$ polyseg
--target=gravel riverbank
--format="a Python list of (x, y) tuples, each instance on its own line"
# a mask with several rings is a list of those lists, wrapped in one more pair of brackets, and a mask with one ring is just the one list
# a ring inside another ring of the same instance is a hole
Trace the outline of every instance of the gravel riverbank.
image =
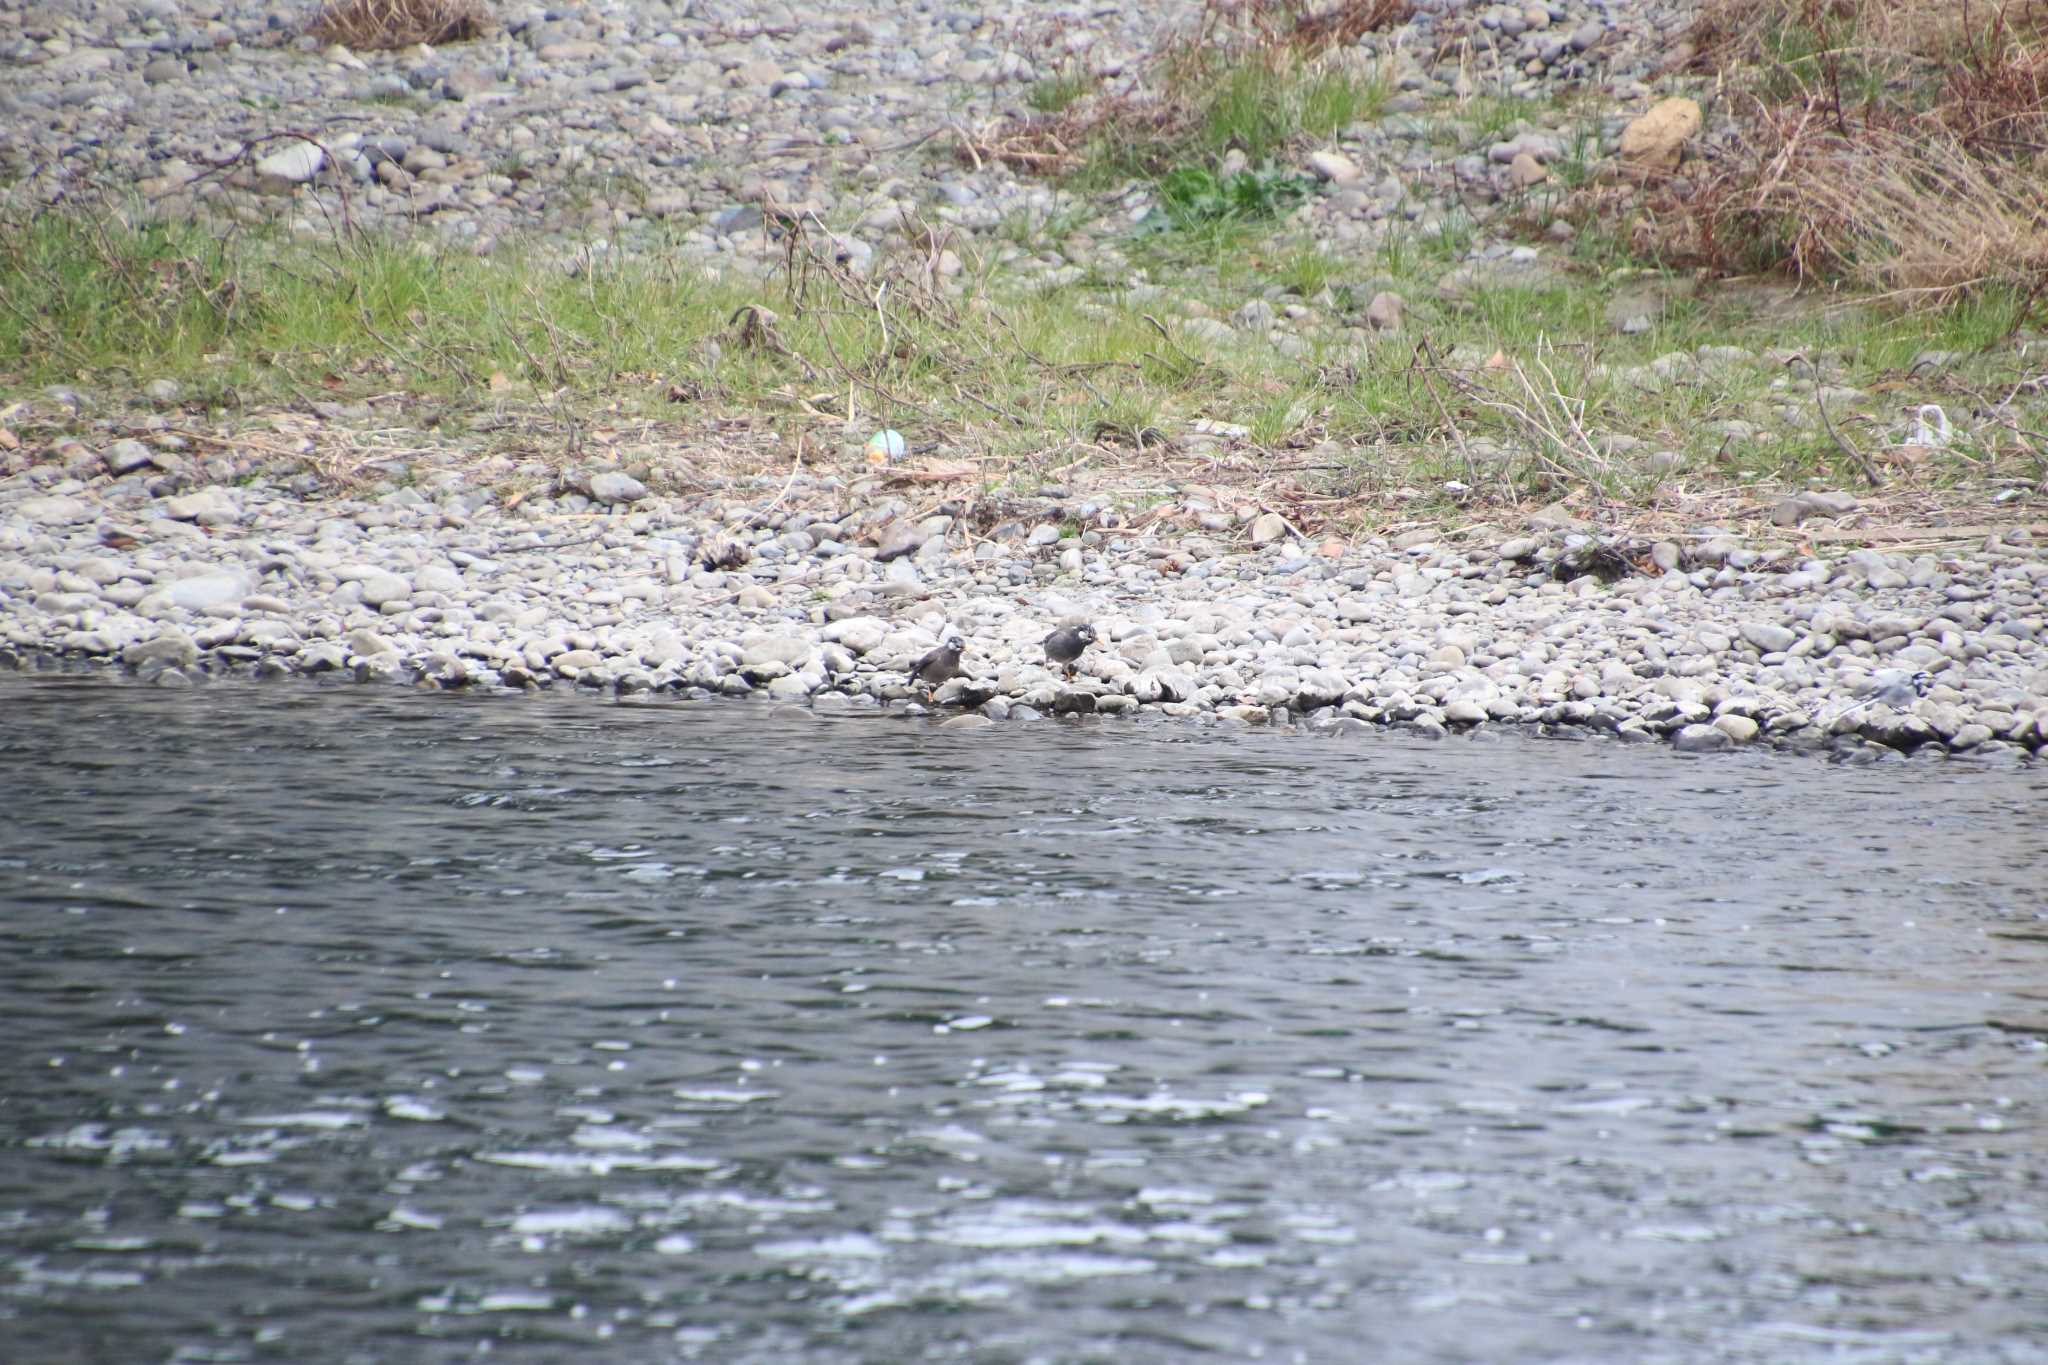
[[(1021, 112), (1041, 78), (1126, 80), (1162, 31), (1191, 23), (1202, 11), (1192, 0), (1086, 7), (1032, 3), (989, 12), (932, 5), (621, 0), (553, 7), (494, 5), (502, 26), (484, 39), (443, 48), (357, 53), (303, 36), (315, 6), (204, 0), (61, 1), (0, 11), (0, 181), (28, 180), (30, 192), (55, 202), (90, 184), (138, 191), (161, 211), (259, 223), (283, 217), (304, 230), (411, 225), (480, 251), (534, 226), (627, 250), (643, 245), (766, 268), (782, 250), (762, 229), (762, 204), (848, 224), (855, 251), (881, 242), (909, 215), (972, 234), (1050, 211), (1058, 196), (1045, 184), (958, 151), (1001, 115)], [(1362, 40), (1356, 57), (1394, 84), (1397, 117), (1454, 93), (1533, 97), (1569, 82), (1609, 93), (1617, 131), (1692, 13), (1690, 0), (1579, 0), (1510, 4), (1420, 0), (1409, 23)], [(1445, 155), (1427, 119), (1356, 124), (1325, 150), (1338, 158), (1315, 172), (1343, 186), (1305, 214), (1325, 240), (1366, 241), (1387, 219), (1422, 219), (1493, 198), (1513, 184), (1512, 154)], [(1137, 192), (1115, 208), (1122, 229), (1149, 201)], [(1529, 144), (1544, 161), (1562, 154), (1557, 135)]]
[[(2048, 746), (2048, 563), (2025, 533), (1976, 534), (1912, 556), (1738, 540), (1714, 525), (1631, 544), (1559, 516), (1522, 534), (1468, 538), (1425, 530), (1354, 544), (1302, 536), (1283, 518), (1183, 484), (1149, 509), (1051, 485), (999, 505), (919, 487), (851, 457), (701, 490), (611, 461), (553, 470), (541, 495), (509, 494), (503, 469), (424, 454), (375, 484), (335, 487), (271, 457), (280, 442), (196, 444), (160, 418), (91, 422), (40, 450), (0, 450), (0, 663), (92, 659), (174, 686), (225, 672), (330, 673), (452, 686), (749, 694), (821, 706), (915, 706), (903, 672), (950, 624), (968, 639), (967, 675), (937, 693), (945, 724), (967, 726), (1055, 713), (1145, 713), (1344, 728), (1393, 723), (1438, 732), (1511, 724), (1584, 727), (1706, 751), (1763, 742), (1865, 755), (1928, 748), (2015, 761)], [(763, 203), (849, 221), (848, 242), (878, 244), (913, 213), (974, 234), (1049, 208), (1054, 192), (995, 163), (930, 153), (929, 140), (1017, 107), (1032, 83), (1071, 64), (1113, 79), (1186, 4), (1077, 10), (1042, 5), (1006, 22), (936, 7), (601, 4), (504, 11), (499, 33), (459, 48), (359, 55), (301, 40), (298, 8), (155, 0), (139, 5), (55, 4), (0, 12), (0, 174), (51, 200), (86, 182), (127, 184), (167, 212), (325, 227), (343, 214), (487, 252), (506, 234), (539, 230), (629, 252), (642, 243), (752, 269), (782, 252), (763, 227)], [(1691, 8), (1682, 4), (1487, 5), (1421, 0), (1413, 21), (1364, 45), (1393, 78), (1392, 118), (1348, 130), (1307, 166), (1331, 186), (1300, 213), (1300, 227), (1338, 248), (1458, 206), (1480, 208), (1557, 151), (1544, 132), (1447, 153), (1413, 110), (1476, 87), (1509, 99), (1570, 81), (1614, 100), (1607, 136), (1641, 107)], [(1084, 619), (1102, 636), (1071, 681), (1046, 668), (1038, 641), (1058, 624)], [(176, 405), (176, 388), (138, 377), (135, 395), (39, 394), (27, 409)], [(1117, 231), (1145, 211), (1142, 193), (1113, 209)], [(1475, 262), (1514, 254), (1481, 235)]]
[[(1829, 562), (1714, 537), (1650, 545), (1651, 573), (1586, 558), (1586, 538), (1566, 530), (1464, 549), (1419, 532), (1392, 542), (1308, 545), (1283, 534), (1262, 548), (1216, 533), (1122, 529), (1115, 510), (1057, 502), (987, 529), (911, 505), (874, 478), (795, 475), (706, 500), (651, 494), (627, 474), (598, 473), (580, 491), (510, 507), (450, 469), (377, 497), (310, 503), (283, 491), (203, 484), (160, 498), (149, 485), (168, 476), (146, 464), (111, 482), (73, 477), (43, 490), (0, 487), (0, 659), (20, 665), (59, 655), (124, 665), (168, 686), (222, 672), (335, 673), (440, 686), (573, 686), (626, 693), (749, 694), (820, 706), (916, 706), (904, 671), (950, 624), (968, 640), (967, 675), (940, 688), (937, 706), (956, 727), (1051, 714), (1149, 712), (1249, 723), (1297, 721), (1344, 730), (1391, 723), (1436, 732), (1509, 723), (1586, 727), (1707, 752), (1761, 741), (1868, 753), (1938, 746), (1984, 758), (2023, 758), (2048, 744), (2048, 564), (2029, 543), (1989, 542), (1936, 558), (1856, 551)], [(1055, 625), (1083, 618), (1102, 635), (1070, 682), (1048, 667), (1038, 644)], [(134, 460), (140, 443), (122, 442), (86, 459)]]

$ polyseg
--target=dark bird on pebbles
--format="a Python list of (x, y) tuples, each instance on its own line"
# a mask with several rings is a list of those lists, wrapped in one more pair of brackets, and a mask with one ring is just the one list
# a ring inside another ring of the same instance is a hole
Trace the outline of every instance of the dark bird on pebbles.
[(1066, 677), (1072, 677), (1082, 654), (1098, 639), (1095, 629), (1090, 623), (1056, 629), (1044, 639), (1043, 644), (1048, 663), (1062, 666)]
[(938, 646), (920, 657), (913, 665), (910, 672), (911, 684), (924, 684), (926, 702), (930, 703), (938, 687), (950, 680), (962, 676), (962, 657), (966, 647), (964, 639), (957, 634), (942, 638)]

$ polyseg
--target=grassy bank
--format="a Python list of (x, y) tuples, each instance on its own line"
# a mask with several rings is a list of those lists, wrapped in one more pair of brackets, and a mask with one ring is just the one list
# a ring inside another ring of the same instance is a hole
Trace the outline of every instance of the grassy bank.
[[(1544, 267), (1457, 286), (1466, 237), (1455, 229), (1400, 231), (1370, 257), (1344, 258), (1292, 236), (1285, 224), (1225, 218), (1147, 235), (1063, 241), (1065, 273), (1047, 273), (1030, 224), (991, 244), (917, 233), (861, 273), (834, 259), (835, 239), (815, 222), (786, 225), (784, 265), (764, 282), (712, 277), (659, 252), (619, 259), (535, 243), (482, 258), (385, 239), (315, 239), (47, 215), (0, 228), (0, 385), (20, 397), (54, 384), (78, 386), (116, 404), (153, 379), (175, 380), (191, 413), (214, 417), (395, 396), (429, 406), (441, 428), (503, 431), (508, 408), (647, 418), (703, 450), (736, 418), (841, 450), (883, 425), (905, 432), (917, 456), (971, 461), (984, 483), (1030, 482), (1082, 460), (1155, 484), (1162, 472), (1190, 479), (1282, 481), (1339, 516), (1342, 503), (1656, 502), (1662, 490), (1758, 490), (1860, 482), (1844, 442), (1884, 464), (1923, 401), (1960, 413), (2019, 373), (2005, 339), (2023, 299), (1981, 291), (1932, 316), (1847, 307), (1793, 308), (1774, 289), (1705, 287), (1658, 271)], [(1993, 427), (1887, 465), (1891, 481), (1927, 486), (2037, 473), (2025, 435)], [(1398, 330), (1371, 327), (1366, 310), (1383, 291), (1408, 300)]]
[[(2048, 402), (2036, 352), (2048, 289), (2047, 81), (2036, 5), (1952, 8), (1858, 0), (1712, 0), (1695, 35), (1698, 61), (1721, 80), (1725, 106), (1676, 172), (1648, 184), (1615, 174), (1600, 128), (1616, 112), (1580, 91), (1573, 106), (1483, 93), (1404, 108), (1401, 140), (1359, 134), (1387, 116), (1394, 84), (1355, 44), (1404, 16), (1400, 0), (1354, 0), (1323, 12), (1291, 0), (1219, 8), (1110, 85), (1080, 66), (1049, 68), (1009, 117), (923, 154), (1009, 162), (1055, 186), (1057, 211), (974, 236), (912, 217), (879, 244), (850, 238), (851, 214), (794, 217), (769, 206), (756, 238), (772, 268), (711, 272), (651, 235), (628, 252), (557, 238), (501, 241), (491, 256), (428, 247), (428, 237), (246, 227), (274, 199), (245, 203), (216, 222), (167, 221), (118, 196), (60, 213), (0, 207), (0, 424), (17, 466), (92, 428), (142, 432), (208, 423), (212, 440), (286, 413), (313, 423), (371, 422), (431, 434), (448, 448), (574, 459), (582, 433), (632, 422), (658, 448), (711, 474), (781, 469), (789, 456), (857, 471), (867, 435), (887, 426), (906, 434), (913, 471), (996, 490), (1059, 482), (1145, 498), (1194, 483), (1246, 488), (1305, 527), (1461, 519), (1566, 500), (1580, 514), (1699, 521), (1742, 516), (1811, 486), (1855, 489), (1879, 516), (2032, 499), (2048, 474)], [(1305, 173), (1308, 152), (1350, 145), (1362, 185), (1408, 146), (1448, 164), (1536, 130), (1567, 150), (1499, 201), (1424, 172), (1385, 221), (1303, 216), (1334, 188)], [(154, 380), (174, 381), (176, 410), (143, 416)], [(52, 385), (92, 395), (83, 414), (48, 400)]]

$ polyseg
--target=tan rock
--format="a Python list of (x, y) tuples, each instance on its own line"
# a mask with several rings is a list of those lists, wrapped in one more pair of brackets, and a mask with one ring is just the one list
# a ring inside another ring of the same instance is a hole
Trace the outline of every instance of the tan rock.
[(1367, 324), (1374, 330), (1392, 333), (1400, 330), (1403, 315), (1404, 301), (1401, 295), (1388, 291), (1381, 291), (1372, 298), (1366, 311)]
[(1541, 183), (1548, 178), (1548, 173), (1531, 153), (1525, 150), (1516, 153), (1510, 164), (1510, 178), (1517, 187), (1526, 189)]
[(1267, 512), (1257, 517), (1250, 525), (1250, 541), (1255, 546), (1262, 546), (1274, 543), (1287, 537), (1289, 529), (1285, 520), (1279, 513)]
[(1702, 112), (1696, 102), (1683, 96), (1664, 99), (1628, 126), (1621, 139), (1620, 154), (1623, 161), (1640, 169), (1664, 171), (1677, 169), (1684, 145), (1699, 133), (1702, 126)]
[(1357, 163), (1343, 153), (1332, 150), (1320, 150), (1309, 154), (1307, 161), (1308, 167), (1321, 179), (1341, 185), (1349, 185), (1361, 179), (1362, 172)]

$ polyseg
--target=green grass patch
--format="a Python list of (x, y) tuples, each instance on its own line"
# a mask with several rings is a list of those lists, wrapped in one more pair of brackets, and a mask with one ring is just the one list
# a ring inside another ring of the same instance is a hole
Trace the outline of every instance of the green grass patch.
[(1168, 173), (1158, 181), (1159, 205), (1140, 224), (1141, 233), (1181, 230), (1224, 222), (1251, 222), (1278, 217), (1311, 196), (1316, 184), (1311, 178), (1274, 171), (1245, 171), (1223, 178), (1204, 168), (1184, 167)]
[(1528, 101), (1511, 97), (1481, 95), (1469, 100), (1459, 115), (1470, 132), (1469, 142), (1488, 143), (1505, 139), (1527, 120), (1537, 107)]
[(0, 365), (33, 381), (122, 367), (140, 356), (158, 357), (169, 370), (189, 371), (229, 336), (250, 326), (257, 304), (236, 274), (234, 243), (187, 224), (152, 224), (137, 228), (52, 214), (0, 226)]
[(1035, 111), (1044, 114), (1059, 114), (1074, 106), (1093, 92), (1099, 84), (1093, 77), (1079, 71), (1066, 71), (1057, 75), (1039, 80), (1028, 89), (1025, 97), (1027, 105)]
[(1861, 41), (1855, 16), (1831, 12), (1825, 7), (1808, 5), (1803, 11), (1793, 7), (1766, 25), (1760, 39), (1764, 63), (1760, 68), (1763, 93), (1773, 100), (1803, 99), (1810, 94), (1829, 90), (1856, 104), (1882, 98), (1896, 73), (1897, 55)]
[(1213, 69), (1207, 64), (1184, 78), (1208, 93), (1199, 95), (1201, 115), (1195, 149), (1217, 155), (1234, 148), (1256, 162), (1278, 157), (1301, 140), (1326, 138), (1358, 122), (1379, 118), (1388, 97), (1387, 86), (1376, 80), (1367, 80), (1333, 69), (1313, 70), (1289, 60), (1249, 61)]
[[(1339, 254), (1272, 228), (1264, 186), (1245, 208), (1213, 177), (1186, 180), (1185, 204), (1209, 204), (1184, 227), (1089, 252), (1093, 274), (1051, 289), (1037, 260), (971, 260), (953, 288), (935, 289), (915, 252), (884, 249), (870, 276), (850, 276), (821, 255), (797, 282), (709, 277), (664, 250), (619, 257), (515, 240), (487, 258), (379, 236), (347, 240), (128, 222), (118, 213), (0, 220), (0, 394), (29, 394), (52, 383), (122, 394), (153, 378), (173, 378), (204, 403), (243, 409), (399, 393), (432, 400), (453, 430), (510, 402), (701, 424), (732, 416), (836, 433), (851, 396), (853, 447), (876, 425), (989, 457), (990, 478), (1035, 478), (1093, 445), (1153, 451), (1203, 418), (1244, 427), (1254, 448), (1320, 451), (1306, 462), (1327, 492), (1421, 489), (1477, 479), (1534, 497), (1586, 485), (1629, 497), (1658, 481), (1644, 462), (1650, 449), (1685, 450), (1691, 478), (1854, 482), (1812, 412), (1811, 383), (1760, 355), (1767, 346), (1799, 346), (1869, 397), (1829, 409), (1838, 426), (1869, 450), (1918, 402), (1943, 401), (1962, 423), (1971, 391), (2012, 391), (2019, 366), (2004, 339), (2028, 301), (1988, 291), (1932, 316), (1908, 319), (1874, 308), (1776, 309), (1777, 294), (1692, 296), (1685, 280), (1634, 269), (1621, 278), (1586, 270), (1530, 287), (1496, 283), (1446, 299), (1433, 288), (1453, 254), (1426, 234), (1391, 236), (1378, 256)], [(1189, 314), (1228, 318), (1254, 299), (1270, 299), (1300, 344), (1278, 348), (1255, 328), (1213, 338)], [(1407, 318), (1398, 336), (1364, 329), (1365, 301), (1389, 287), (1407, 296)], [(1619, 292), (1656, 299), (1650, 331), (1625, 337), (1615, 329)], [(1704, 367), (1690, 359), (1701, 345), (1745, 347), (1753, 361)], [(1963, 352), (1937, 375), (1908, 373), (1923, 350)], [(1723, 449), (1732, 419), (1771, 435)], [(2016, 420), (2048, 429), (2030, 390)], [(2018, 457), (1967, 447), (1985, 469)], [(1645, 382), (1642, 367), (1673, 366), (1670, 382)], [(1608, 450), (1614, 437), (1640, 442), (1639, 455)]]
[(1182, 168), (1207, 168), (1234, 150), (1255, 166), (1281, 162), (1307, 144), (1328, 139), (1356, 123), (1381, 117), (1391, 90), (1384, 81), (1334, 68), (1319, 67), (1283, 52), (1243, 56), (1198, 52), (1170, 68), (1167, 92), (1153, 105), (1111, 104), (1091, 111), (1084, 100), (1064, 107), (1081, 121), (1075, 130), (1086, 149), (1081, 165), (1067, 178), (1076, 188), (1104, 189), (1132, 179), (1160, 178)]

